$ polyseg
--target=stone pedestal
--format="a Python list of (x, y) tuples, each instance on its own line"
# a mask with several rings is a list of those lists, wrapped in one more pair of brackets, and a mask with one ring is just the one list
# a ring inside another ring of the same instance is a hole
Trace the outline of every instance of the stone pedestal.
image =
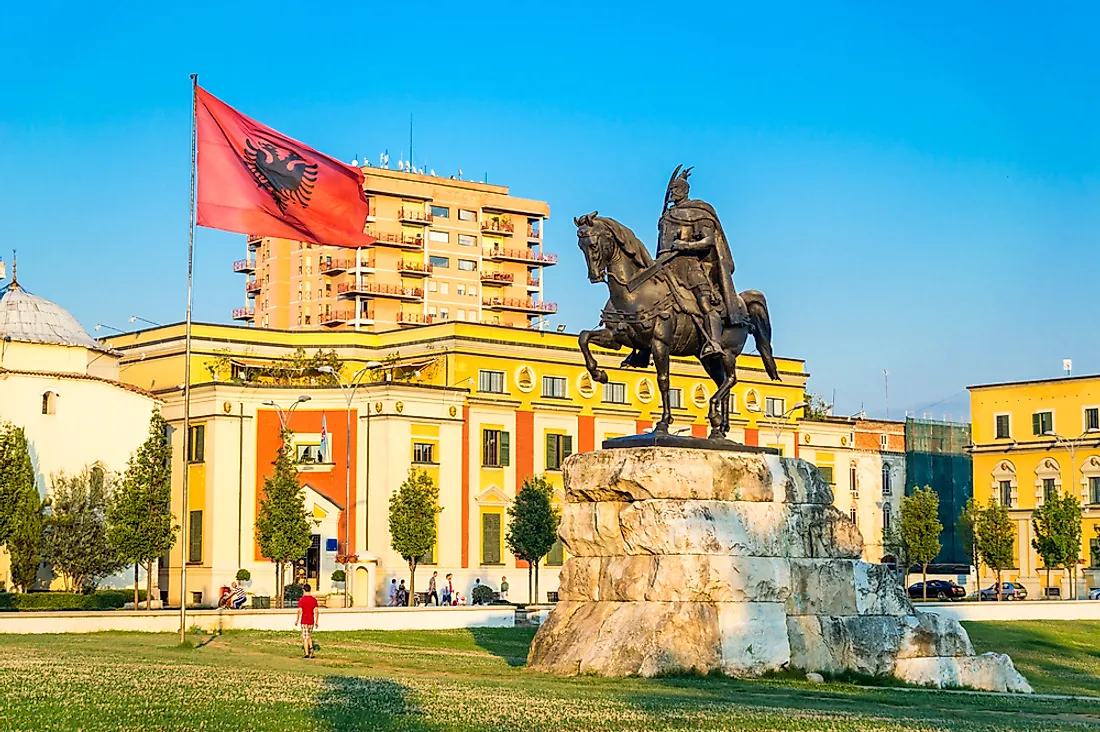
[(570, 555), (561, 573), (558, 603), (536, 635), (528, 658), (531, 667), (561, 674), (652, 675), (689, 670), (751, 676), (788, 667), (831, 673), (848, 671), (894, 676), (919, 684), (1028, 692), (1032, 690), (1005, 655), (975, 655), (967, 634), (956, 620), (915, 610), (889, 568), (860, 561), (863, 542), (857, 526), (832, 505), (832, 492), (813, 466), (801, 460), (761, 454), (662, 447), (601, 450), (573, 456), (564, 465), (566, 500), (559, 533)]

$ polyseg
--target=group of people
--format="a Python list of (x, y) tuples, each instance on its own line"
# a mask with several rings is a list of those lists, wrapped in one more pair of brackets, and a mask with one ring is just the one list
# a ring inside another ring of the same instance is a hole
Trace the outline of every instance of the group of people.
[[(444, 583), (440, 586), (438, 578), (438, 572), (433, 572), (428, 584), (428, 589), (424, 597), (425, 605), (432, 604), (439, 606), (463, 606), (467, 604), (467, 598), (454, 587), (452, 573), (446, 573)], [(399, 580), (395, 578), (391, 580), (388, 605), (392, 607), (405, 607), (409, 605), (409, 593), (404, 579)], [(507, 600), (509, 586), (506, 576), (502, 576), (499, 593), (501, 600)], [(482, 586), (480, 578), (476, 578), (474, 588)], [(477, 604), (476, 599), (472, 604)]]
[(233, 581), (230, 588), (224, 588), (218, 603), (218, 609), (240, 609), (245, 605), (247, 598), (243, 586), (236, 581)]

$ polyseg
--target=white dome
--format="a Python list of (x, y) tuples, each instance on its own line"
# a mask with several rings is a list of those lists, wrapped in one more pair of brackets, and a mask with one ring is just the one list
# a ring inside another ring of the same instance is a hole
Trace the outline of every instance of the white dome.
[(82, 347), (98, 351), (110, 353), (111, 349), (98, 342), (87, 333), (72, 314), (57, 304), (28, 292), (18, 284), (13, 283), (0, 293), (0, 340)]

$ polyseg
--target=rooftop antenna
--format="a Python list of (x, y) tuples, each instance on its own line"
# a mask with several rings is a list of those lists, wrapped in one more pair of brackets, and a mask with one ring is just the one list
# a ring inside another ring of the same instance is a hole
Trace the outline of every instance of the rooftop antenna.
[(884, 369), (883, 371), (884, 377), (884, 385), (885, 407), (885, 417), (888, 421), (889, 417), (889, 411), (888, 388), (888, 370)]
[(16, 288), (18, 284), (17, 281), (17, 250), (13, 248), (12, 253), (12, 264), (11, 287)]
[[(409, 161), (411, 166), (414, 158), (413, 155), (413, 115), (414, 114), (410, 113), (410, 123), (409, 146)], [(415, 173), (415, 167), (414, 170)]]
[[(1072, 359), (1063, 359), (1063, 368), (1065, 372), (1067, 377), (1072, 375)], [(13, 255), (13, 282), (14, 280), (14, 253)]]
[(358, 154), (357, 152), (351, 162), (351, 165), (356, 167), (359, 165)]

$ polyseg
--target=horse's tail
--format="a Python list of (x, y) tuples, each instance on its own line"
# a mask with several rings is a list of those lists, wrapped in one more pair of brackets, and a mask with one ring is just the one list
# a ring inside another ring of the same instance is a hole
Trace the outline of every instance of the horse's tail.
[(750, 329), (754, 337), (756, 348), (763, 362), (766, 371), (772, 380), (778, 381), (780, 378), (773, 354), (771, 341), (772, 331), (769, 314), (765, 297), (762, 292), (754, 290), (746, 290), (740, 294), (745, 303), (747, 309)]

